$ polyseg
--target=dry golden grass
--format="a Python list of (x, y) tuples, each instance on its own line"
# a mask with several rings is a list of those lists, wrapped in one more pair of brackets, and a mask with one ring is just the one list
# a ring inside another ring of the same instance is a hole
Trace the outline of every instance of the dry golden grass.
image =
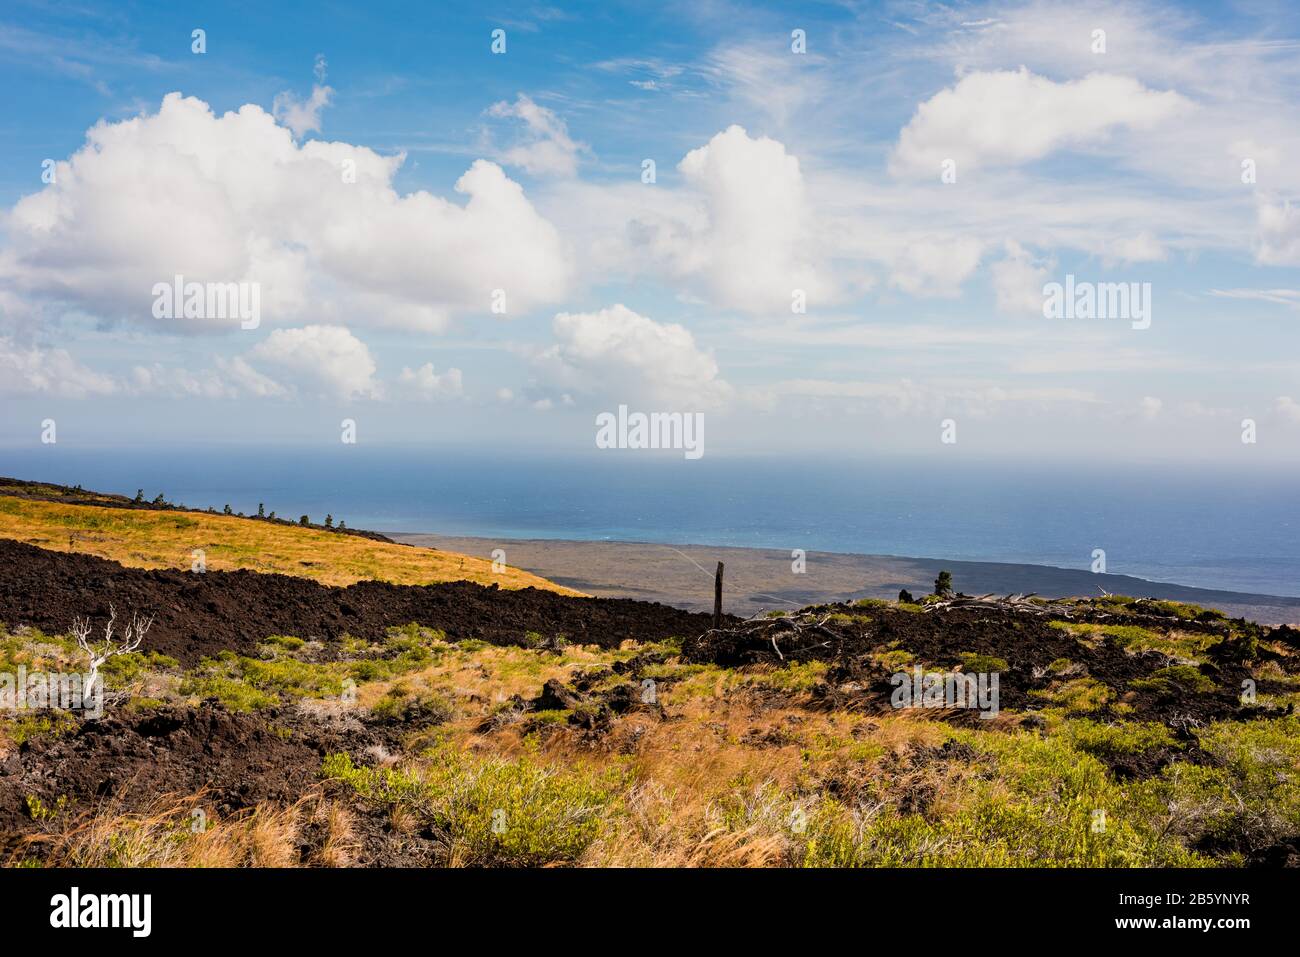
[[(701, 803), (652, 779), (635, 784), (626, 797), (626, 824), (618, 828), (608, 829), (583, 857), (582, 864), (597, 867), (771, 867), (789, 864), (792, 846), (787, 811), (771, 787), (759, 785), (745, 794), (753, 799), (746, 809), (751, 816), (743, 826), (732, 826), (722, 820), (717, 801)], [(718, 782), (719, 793), (734, 796), (734, 788), (728, 793), (724, 782)]]
[[(716, 673), (711, 669), (660, 685), (660, 700), (673, 716), (668, 722), (637, 711), (615, 718), (597, 743), (578, 729), (557, 724), (539, 733), (527, 715), (497, 723), (484, 721), (509, 694), (531, 699), (549, 677), (570, 681), (576, 671), (611, 662), (615, 653), (592, 648), (570, 648), (560, 657), (523, 649), (488, 648), (468, 654), (452, 653), (418, 675), (402, 677), (413, 693), (437, 690), (453, 702), (455, 717), (439, 731), (459, 750), (486, 756), (529, 757), (563, 768), (599, 768), (614, 760), (626, 763), (631, 783), (621, 797), (618, 826), (605, 829), (578, 863), (588, 866), (709, 867), (763, 867), (795, 864), (801, 843), (791, 826), (792, 809), (829, 791), (869, 806), (924, 801), (926, 806), (945, 813), (958, 807), (970, 768), (912, 760), (916, 749), (942, 745), (950, 732), (945, 724), (912, 712), (882, 715), (817, 710), (806, 692), (771, 693), (766, 669)], [(363, 689), (363, 704), (374, 699), (380, 689)], [(402, 821), (389, 821), (400, 832)]]
[(572, 595), (581, 594), (524, 571), (508, 567), (497, 574), (488, 559), (371, 540), (364, 537), (203, 512), (138, 510), (48, 502), (0, 495), (0, 536), (52, 550), (90, 554), (140, 568), (191, 568), (196, 548), (203, 551), (207, 570), (245, 569), (309, 578), (327, 585), (346, 585), (363, 580), (377, 580), (400, 584), (423, 584), (462, 580), (514, 589), (533, 587)]
[(369, 709), (396, 687), (409, 694), (437, 693), (467, 704), (475, 714), (516, 694), (533, 696), (549, 678), (568, 678), (576, 668), (603, 664), (611, 660), (611, 655), (595, 646), (570, 645), (560, 654), (545, 653), (512, 646), (486, 646), (469, 652), (452, 647), (429, 667), (390, 679), (383, 679), (365, 683), (358, 690), (357, 705)]
[[(655, 666), (664, 716), (649, 708), (606, 716), (595, 733), (553, 712), (540, 716), (500, 704), (509, 695), (531, 699), (552, 676), (570, 684), (578, 671), (606, 667), (628, 653), (574, 645), (557, 654), (534, 649), (444, 645), (427, 668), (398, 679), (364, 684), (355, 707), (375, 707), (393, 688), (447, 702), (446, 717), (427, 727), (414, 726), (394, 755), (373, 747), (364, 759), (400, 776), (371, 793), (328, 785), (289, 807), (265, 805), (190, 834), (190, 814), (198, 795), (127, 815), (108, 808), (67, 825), (60, 817), (46, 822), (26, 858), (64, 866), (355, 866), (365, 861), (362, 846), (380, 830), (400, 847), (420, 842), (428, 817), (426, 784), (440, 800), (446, 793), (468, 793), (485, 768), (514, 763), (542, 769), (577, 789), (559, 790), (532, 820), (555, 820), (555, 808), (589, 803), (602, 823), (589, 842), (549, 863), (610, 867), (747, 867), (942, 862), (952, 853), (984, 866), (1043, 861), (1093, 861), (1083, 844), (1062, 848), (1062, 839), (1089, 840), (1088, 819), (1059, 801), (1062, 787), (1102, 787), (1075, 770), (1082, 756), (1006, 725), (963, 730), (918, 709), (884, 713), (832, 710), (789, 675), (762, 666), (722, 670), (667, 661)], [(439, 839), (438, 866), (477, 866), (483, 862), (483, 848), (462, 833)], [(1192, 782), (1169, 813), (1179, 821), (1221, 810)], [(495, 805), (449, 804), (465, 827)], [(578, 785), (599, 772), (614, 772), (608, 792)], [(535, 778), (502, 778), (532, 800)], [(1107, 785), (1097, 796), (1105, 808), (1127, 798)], [(1017, 840), (991, 845), (985, 834), (1000, 827)], [(1042, 854), (1019, 855), (1021, 832)], [(1141, 846), (1136, 860), (1166, 860)], [(1077, 817), (1059, 826), (1052, 821), (1068, 811)], [(626, 674), (607, 676), (611, 683), (636, 680)], [(507, 787), (492, 796), (514, 801)], [(1150, 803), (1133, 803), (1147, 815)]]
[(356, 851), (361, 847), (356, 837), (354, 815), (348, 808), (323, 800), (316, 803), (313, 816), (316, 821), (323, 824), (324, 835), (318, 855), (319, 863), (323, 866), (332, 868), (349, 866), (354, 863)]
[[(317, 793), (307, 794), (291, 805), (264, 803), (222, 820), (195, 813), (204, 807), (204, 792), (182, 796), (162, 794), (141, 812), (125, 813), (117, 801), (110, 801), (85, 815), (51, 820), (41, 832), (26, 839), (11, 863), (39, 853), (44, 866), (85, 867), (198, 867), (207, 868), (320, 866), (345, 867), (356, 865), (360, 844), (355, 831), (355, 816), (350, 809)], [(302, 846), (309, 848), (304, 858)]]
[[(87, 867), (287, 867), (300, 865), (298, 846), (306, 804), (316, 803), (316, 814), (330, 815), (317, 796), (305, 797), (289, 807), (265, 804), (223, 820), (197, 816), (203, 797), (202, 793), (181, 797), (163, 794), (142, 812), (123, 813), (113, 801), (82, 817), (63, 821), (27, 839), (27, 846), (39, 845), (44, 866)], [(343, 866), (351, 860), (343, 855), (347, 831), (335, 835), (331, 856)]]
[[(634, 782), (623, 797), (626, 821), (606, 831), (582, 857), (581, 864), (596, 866), (712, 867), (779, 866), (788, 863), (793, 852), (784, 795), (796, 789), (808, 766), (802, 747), (818, 733), (843, 732), (837, 725), (855, 718), (808, 712), (795, 695), (786, 706), (721, 681), (722, 676), (702, 675), (689, 686), (665, 682), (662, 700), (676, 717), (667, 723), (640, 712), (617, 717), (602, 746), (596, 748), (576, 729), (560, 726), (541, 736), (531, 733), (528, 718), (485, 725), (484, 720), (509, 696), (533, 697), (548, 678), (571, 679), (575, 671), (610, 663), (617, 653), (573, 645), (558, 656), (520, 648), (481, 648), (470, 654), (452, 652), (424, 671), (397, 680), (411, 694), (434, 690), (454, 701), (456, 718), (442, 729), (458, 750), (487, 756), (532, 757), (561, 767), (597, 769), (608, 765), (612, 753), (624, 755)], [(359, 703), (364, 707), (379, 699), (390, 682), (362, 687)], [(399, 833), (408, 825), (398, 807), (388, 824)], [(744, 823), (723, 820), (726, 807), (734, 816), (737, 803), (744, 807)], [(913, 735), (891, 729), (885, 733), (903, 739)]]

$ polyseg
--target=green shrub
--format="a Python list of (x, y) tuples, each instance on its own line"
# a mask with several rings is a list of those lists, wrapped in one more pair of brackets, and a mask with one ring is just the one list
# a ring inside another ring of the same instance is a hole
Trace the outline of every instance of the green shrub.
[(1171, 615), (1188, 620), (1221, 620), (1226, 618), (1223, 612), (1216, 609), (1209, 609), (1194, 604), (1169, 600), (1153, 600), (1144, 602), (1135, 609), (1147, 609), (1159, 614)]
[(1091, 678), (1078, 678), (1069, 681), (1055, 682), (1047, 689), (1030, 691), (1032, 696), (1043, 700), (1053, 706), (1062, 708), (1068, 712), (1079, 712), (1094, 711), (1104, 707), (1114, 700), (1115, 694), (1110, 687), (1101, 682)]
[(889, 651), (876, 652), (872, 653), (872, 660), (879, 667), (888, 671), (900, 671), (913, 664), (914, 658), (912, 653), (903, 649), (894, 649)]
[(970, 673), (984, 673), (1003, 672), (1009, 670), (1009, 665), (1006, 660), (993, 656), (974, 653), (959, 653), (958, 658), (964, 671)]
[(454, 713), (454, 707), (448, 698), (432, 694), (411, 694), (403, 687), (398, 686), (393, 688), (371, 708), (372, 714), (379, 719), (406, 722), (441, 723), (451, 719)]
[(194, 696), (202, 699), (215, 698), (231, 711), (254, 711), (279, 705), (279, 696), (256, 689), (240, 679), (213, 675), (187, 677), (181, 684), (180, 691), (183, 695)]
[(1133, 689), (1152, 692), (1164, 698), (1170, 698), (1189, 693), (1206, 693), (1215, 690), (1216, 684), (1192, 665), (1173, 665), (1154, 671), (1150, 677), (1132, 681), (1130, 685)]
[(20, 716), (11, 719), (9, 726), (9, 737), (19, 746), (27, 742), (44, 737), (58, 738), (73, 732), (79, 727), (79, 722), (72, 712), (59, 710), (24, 711), (15, 712)]
[(302, 649), (306, 643), (303, 639), (292, 636), (284, 635), (270, 635), (262, 643), (289, 651), (296, 651)]
[[(1168, 826), (1168, 809), (1149, 789), (1116, 785), (1098, 760), (1061, 740), (1034, 735), (960, 731), (953, 738), (974, 748), (977, 761), (993, 761), (987, 772), (965, 780), (941, 817), (903, 811), (897, 804), (887, 804), (866, 814), (826, 800), (811, 814), (803, 845), (796, 850), (797, 861), (805, 866), (1082, 867), (1135, 867), (1206, 866), (1214, 862), (1192, 850)], [(1104, 814), (1104, 827), (1097, 829), (1098, 813)]]
[[(285, 656), (254, 658), (223, 651), (215, 658), (204, 659), (195, 670), (182, 681), (181, 694), (203, 697), (216, 697), (234, 710), (253, 710), (274, 705), (285, 699), (339, 697), (345, 690), (347, 680), (357, 683), (389, 679), (424, 667), (447, 648), (442, 631), (412, 626), (391, 629), (382, 646), (345, 636), (341, 644), (347, 652), (374, 656), (340, 661), (316, 662)], [(272, 636), (263, 646), (271, 648), (300, 649), (306, 644), (291, 636)]]
[(827, 621), (841, 625), (868, 625), (872, 621), (871, 617), (863, 615), (852, 615), (845, 613), (835, 613), (827, 617)]
[(821, 684), (828, 669), (827, 663), (819, 661), (790, 662), (782, 666), (748, 672), (746, 676), (749, 681), (790, 692), (799, 692), (808, 691)]
[(1176, 763), (1165, 768), (1160, 777), (1144, 783), (1145, 788), (1169, 811), (1169, 826), (1188, 843), (1215, 847), (1226, 863), (1241, 864), (1245, 856), (1300, 837), (1300, 719), (1293, 715), (1285, 718), (1244, 722), (1231, 721), (1217, 722), (1199, 733), (1200, 744), (1214, 759), (1213, 767)]
[(101, 667), (101, 673), (104, 677), (106, 688), (115, 689), (126, 687), (146, 674), (154, 672), (175, 671), (180, 670), (180, 663), (176, 659), (154, 652), (134, 652), (109, 658)]
[(540, 866), (574, 862), (598, 835), (617, 804), (616, 792), (623, 780), (617, 770), (600, 774), (579, 770), (550, 768), (525, 759), (509, 760), (468, 755), (445, 743), (425, 753), (422, 764), (401, 770), (356, 768), (348, 755), (330, 755), (322, 767), (323, 776), (344, 782), (366, 801), (383, 806), (404, 805), (446, 836), (452, 856), (463, 864), (485, 866)]
[(1064, 743), (1090, 754), (1101, 756), (1140, 754), (1158, 747), (1175, 745), (1168, 728), (1160, 724), (1147, 722), (1118, 722), (1105, 724), (1086, 719), (1075, 719), (1064, 723), (1057, 734)]
[(66, 809), (68, 802), (67, 795), (60, 795), (52, 805), (47, 805), (38, 795), (28, 794), (24, 800), (25, 809), (30, 819), (37, 823), (46, 823), (54, 819)]

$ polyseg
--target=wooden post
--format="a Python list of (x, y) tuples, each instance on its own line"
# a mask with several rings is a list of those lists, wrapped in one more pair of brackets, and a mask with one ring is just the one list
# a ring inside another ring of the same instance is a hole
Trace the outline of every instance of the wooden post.
[(724, 564), (718, 561), (715, 579), (715, 590), (714, 621), (713, 626), (715, 630), (720, 629), (722, 624), (722, 597)]

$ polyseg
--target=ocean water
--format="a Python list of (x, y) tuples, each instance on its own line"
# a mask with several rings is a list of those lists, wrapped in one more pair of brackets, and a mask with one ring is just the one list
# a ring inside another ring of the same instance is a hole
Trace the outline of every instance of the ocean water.
[(1294, 475), (1245, 475), (1175, 467), (1115, 470), (963, 463), (824, 461), (707, 456), (699, 461), (598, 452), (574, 459), (527, 453), (352, 447), (341, 449), (247, 448), (96, 450), (55, 447), (0, 451), (0, 474), (134, 495), (137, 488), (189, 506), (255, 512), (260, 501), (284, 517), (322, 519), (328, 513), (359, 528), (509, 538), (552, 538), (730, 545), (1043, 564), (1087, 570), (1095, 548), (1105, 549), (1108, 572), (1203, 587), (1300, 596), (1300, 500)]

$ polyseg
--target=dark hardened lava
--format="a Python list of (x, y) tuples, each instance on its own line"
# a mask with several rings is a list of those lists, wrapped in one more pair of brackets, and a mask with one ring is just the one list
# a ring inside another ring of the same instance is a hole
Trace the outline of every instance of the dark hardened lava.
[(267, 801), (290, 805), (318, 785), (321, 761), (328, 752), (359, 752), (379, 739), (359, 724), (346, 728), (307, 717), (290, 707), (251, 714), (231, 713), (213, 702), (194, 708), (171, 706), (139, 713), (108, 714), (100, 721), (84, 721), (68, 737), (37, 737), (0, 759), (0, 862), (13, 855), (24, 835), (38, 829), (24, 808), (27, 795), (35, 795), (52, 807), (59, 797), (69, 799), (68, 813), (80, 817), (106, 805), (120, 812), (142, 813), (165, 794), (178, 798), (203, 792), (202, 806), (225, 816)]
[(711, 626), (711, 616), (629, 599), (575, 598), (537, 589), (507, 590), (462, 581), (423, 586), (364, 581), (347, 587), (329, 587), (307, 579), (248, 571), (192, 573), (175, 570), (141, 570), (93, 556), (56, 552), (9, 540), (0, 540), (0, 620), (9, 626), (30, 625), (52, 634), (67, 630), (76, 616), (89, 616), (98, 627), (114, 604), (120, 618), (134, 611), (156, 615), (143, 647), (175, 658), (188, 666), (224, 650), (250, 654), (258, 643), (274, 633), (332, 642), (346, 634), (370, 640), (382, 638), (387, 628), (413, 622), (442, 630), (453, 640), (476, 638), (496, 644), (520, 644), (530, 630), (549, 638), (561, 633), (573, 642), (615, 647), (625, 639), (647, 642), (698, 634)]
[[(1031, 692), (1045, 690), (1061, 679), (1047, 671), (1050, 664), (1063, 658), (1087, 670), (1075, 674), (1105, 683), (1133, 707), (1132, 717), (1142, 720), (1162, 720), (1175, 727), (1226, 718), (1261, 717), (1260, 711), (1241, 707), (1241, 682), (1251, 674), (1231, 653), (1237, 642), (1229, 642), (1209, 654), (1199, 670), (1216, 684), (1214, 692), (1165, 694), (1130, 688), (1133, 681), (1149, 677), (1175, 661), (1158, 652), (1128, 653), (1120, 644), (1105, 638), (1088, 643), (1049, 625), (1048, 620), (1009, 608), (962, 608), (916, 613), (894, 608), (859, 609), (852, 606), (828, 605), (822, 611), (867, 615), (870, 623), (826, 624), (839, 638), (830, 642), (822, 635), (806, 635), (801, 646), (788, 637), (780, 652), (792, 661), (819, 660), (829, 663), (828, 683), (819, 689), (829, 707), (874, 705), (887, 710), (892, 691), (891, 674), (911, 667), (881, 669), (872, 660), (873, 650), (888, 647), (907, 651), (928, 669), (948, 670), (959, 666), (962, 654), (987, 655), (1005, 660), (1009, 667), (999, 674), (1000, 707), (1033, 711), (1045, 703)], [(770, 643), (723, 631), (689, 636), (683, 645), (683, 660), (731, 665), (780, 661)], [(1221, 634), (1222, 625), (1203, 622), (1135, 617), (1107, 622)], [(974, 711), (960, 710), (945, 717), (960, 723), (978, 722)], [(1087, 622), (1091, 616), (1081, 612), (1074, 620)], [(839, 690), (847, 685), (858, 689), (846, 695)], [(1093, 716), (1110, 717), (1109, 708)]]
[[(358, 732), (365, 740), (356, 742), (318, 722), (305, 721), (291, 709), (250, 714), (233, 713), (207, 702), (198, 708), (168, 707), (142, 712), (109, 713), (102, 720), (81, 722), (73, 733), (64, 737), (41, 736), (8, 754), (0, 763), (0, 831), (20, 826), (24, 817), (19, 799), (29, 792), (50, 800), (61, 795), (77, 801), (79, 811), (101, 800), (117, 798), (136, 811), (161, 794), (187, 795), (208, 788), (207, 803), (224, 813), (253, 806), (261, 800), (294, 801), (315, 782), (323, 754), (371, 743), (367, 731)], [(287, 738), (275, 734), (272, 727), (293, 725), (294, 734)]]

